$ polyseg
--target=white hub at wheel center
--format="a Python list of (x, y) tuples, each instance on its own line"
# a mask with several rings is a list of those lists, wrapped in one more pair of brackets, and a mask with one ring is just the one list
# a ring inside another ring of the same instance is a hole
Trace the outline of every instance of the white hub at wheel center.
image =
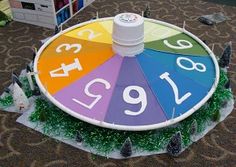
[(118, 55), (132, 57), (142, 52), (144, 48), (144, 21), (143, 17), (137, 14), (131, 13), (123, 13), (116, 15), (113, 22), (113, 31), (112, 35), (113, 43), (113, 48), (114, 52), (120, 54)]

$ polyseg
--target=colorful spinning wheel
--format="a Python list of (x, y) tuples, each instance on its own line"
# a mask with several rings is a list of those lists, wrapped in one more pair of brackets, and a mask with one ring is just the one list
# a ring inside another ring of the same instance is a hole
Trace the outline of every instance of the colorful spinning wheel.
[(72, 27), (58, 34), (49, 40), (38, 52), (34, 66), (34, 71), (37, 72), (36, 80), (42, 92), (57, 106), (69, 114), (77, 118), (92, 124), (104, 127), (123, 130), (146, 130), (164, 127), (178, 122), (186, 118), (203, 105), (211, 96), (215, 90), (219, 77), (219, 67), (214, 55), (208, 47), (200, 40), (197, 37), (183, 29), (167, 23), (150, 19), (145, 19), (144, 24), (144, 51), (134, 57), (121, 56), (113, 52), (112, 45), (112, 38), (113, 18), (106, 18), (86, 22)]

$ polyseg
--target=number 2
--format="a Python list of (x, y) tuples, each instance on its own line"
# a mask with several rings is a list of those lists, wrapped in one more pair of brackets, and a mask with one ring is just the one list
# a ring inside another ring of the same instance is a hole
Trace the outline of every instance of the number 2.
[(111, 88), (111, 86), (109, 82), (101, 78), (97, 78), (93, 80), (86, 84), (84, 91), (87, 96), (93, 98), (95, 98), (93, 102), (90, 104), (89, 105), (82, 102), (74, 98), (72, 100), (77, 103), (90, 110), (94, 107), (102, 97), (101, 95), (97, 95), (90, 92), (89, 89), (91, 86), (97, 83), (101, 83), (105, 85), (105, 89), (107, 89), (107, 90)]
[(178, 88), (171, 78), (170, 79), (169, 74), (170, 73), (166, 72), (164, 73), (159, 77), (163, 80), (164, 79), (170, 84), (172, 88), (174, 93), (175, 99), (176, 104), (180, 105), (182, 103), (191, 96), (191, 93), (189, 92), (185, 94), (185, 95), (180, 98), (179, 97), (179, 93)]
[(89, 33), (88, 38), (90, 40), (91, 40), (103, 34), (101, 33), (95, 33), (93, 30), (89, 29), (85, 29), (83, 30), (82, 30), (78, 32), (78, 36), (83, 36), (85, 32), (88, 32)]

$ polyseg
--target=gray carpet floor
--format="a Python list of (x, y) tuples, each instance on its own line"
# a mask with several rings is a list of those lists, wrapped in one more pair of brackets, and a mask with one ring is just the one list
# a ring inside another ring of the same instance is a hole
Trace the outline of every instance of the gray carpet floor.
[[(121, 167), (125, 166), (134, 167), (180, 166), (223, 166), (228, 167), (235, 166), (236, 162), (236, 113), (235, 109), (225, 120), (198, 142), (192, 145), (178, 157), (174, 158), (167, 155), (157, 155), (120, 160), (107, 159), (99, 156), (95, 156), (89, 153), (79, 150), (50, 138), (21, 125), (15, 122), (16, 118), (21, 114), (15, 113), (14, 114), (0, 111), (0, 167), (58, 167), (67, 166), (71, 167), (75, 166), (88, 167), (86, 166), (117, 167)], [(144, 9), (146, 4), (149, 4), (151, 8), (151, 18), (162, 20), (174, 24), (181, 27), (185, 19), (186, 23), (186, 29), (196, 35), (203, 40), (206, 40), (210, 48), (215, 43), (214, 53), (219, 56), (224, 48), (224, 44), (229, 41), (233, 41), (233, 55), (229, 70), (230, 77), (234, 94), (236, 93), (236, 17), (236, 7), (232, 5), (218, 3), (214, 3), (207, 1), (183, 0), (151, 0), (147, 1), (139, 0), (97, 0), (92, 4), (76, 16), (64, 26), (64, 28), (91, 19), (98, 10), (100, 17), (114, 16), (116, 14), (126, 11), (140, 13)], [(5, 27), (0, 29), (0, 83), (0, 92), (11, 83), (11, 72), (15, 71), (19, 74), (22, 69), (32, 60), (32, 53), (31, 49), (33, 46), (40, 47), (39, 40), (52, 35), (53, 31), (48, 29), (13, 21)], [(213, 26), (204, 25), (197, 21), (198, 17), (205, 14), (210, 14), (216, 12), (222, 12), (232, 20)]]

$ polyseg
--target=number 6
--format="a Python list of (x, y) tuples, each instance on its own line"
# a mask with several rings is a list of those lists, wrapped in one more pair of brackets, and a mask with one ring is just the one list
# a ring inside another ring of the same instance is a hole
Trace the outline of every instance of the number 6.
[[(124, 101), (130, 104), (137, 104), (141, 102), (141, 107), (139, 111), (137, 112), (132, 111), (130, 110), (126, 110), (124, 111), (126, 115), (130, 115), (135, 116), (142, 114), (144, 112), (147, 105), (147, 99), (145, 90), (142, 87), (138, 86), (128, 86), (128, 88), (127, 86), (123, 92), (123, 97)], [(136, 98), (131, 97), (130, 94), (131, 90), (134, 90), (138, 92), (139, 94), (140, 95)]]

